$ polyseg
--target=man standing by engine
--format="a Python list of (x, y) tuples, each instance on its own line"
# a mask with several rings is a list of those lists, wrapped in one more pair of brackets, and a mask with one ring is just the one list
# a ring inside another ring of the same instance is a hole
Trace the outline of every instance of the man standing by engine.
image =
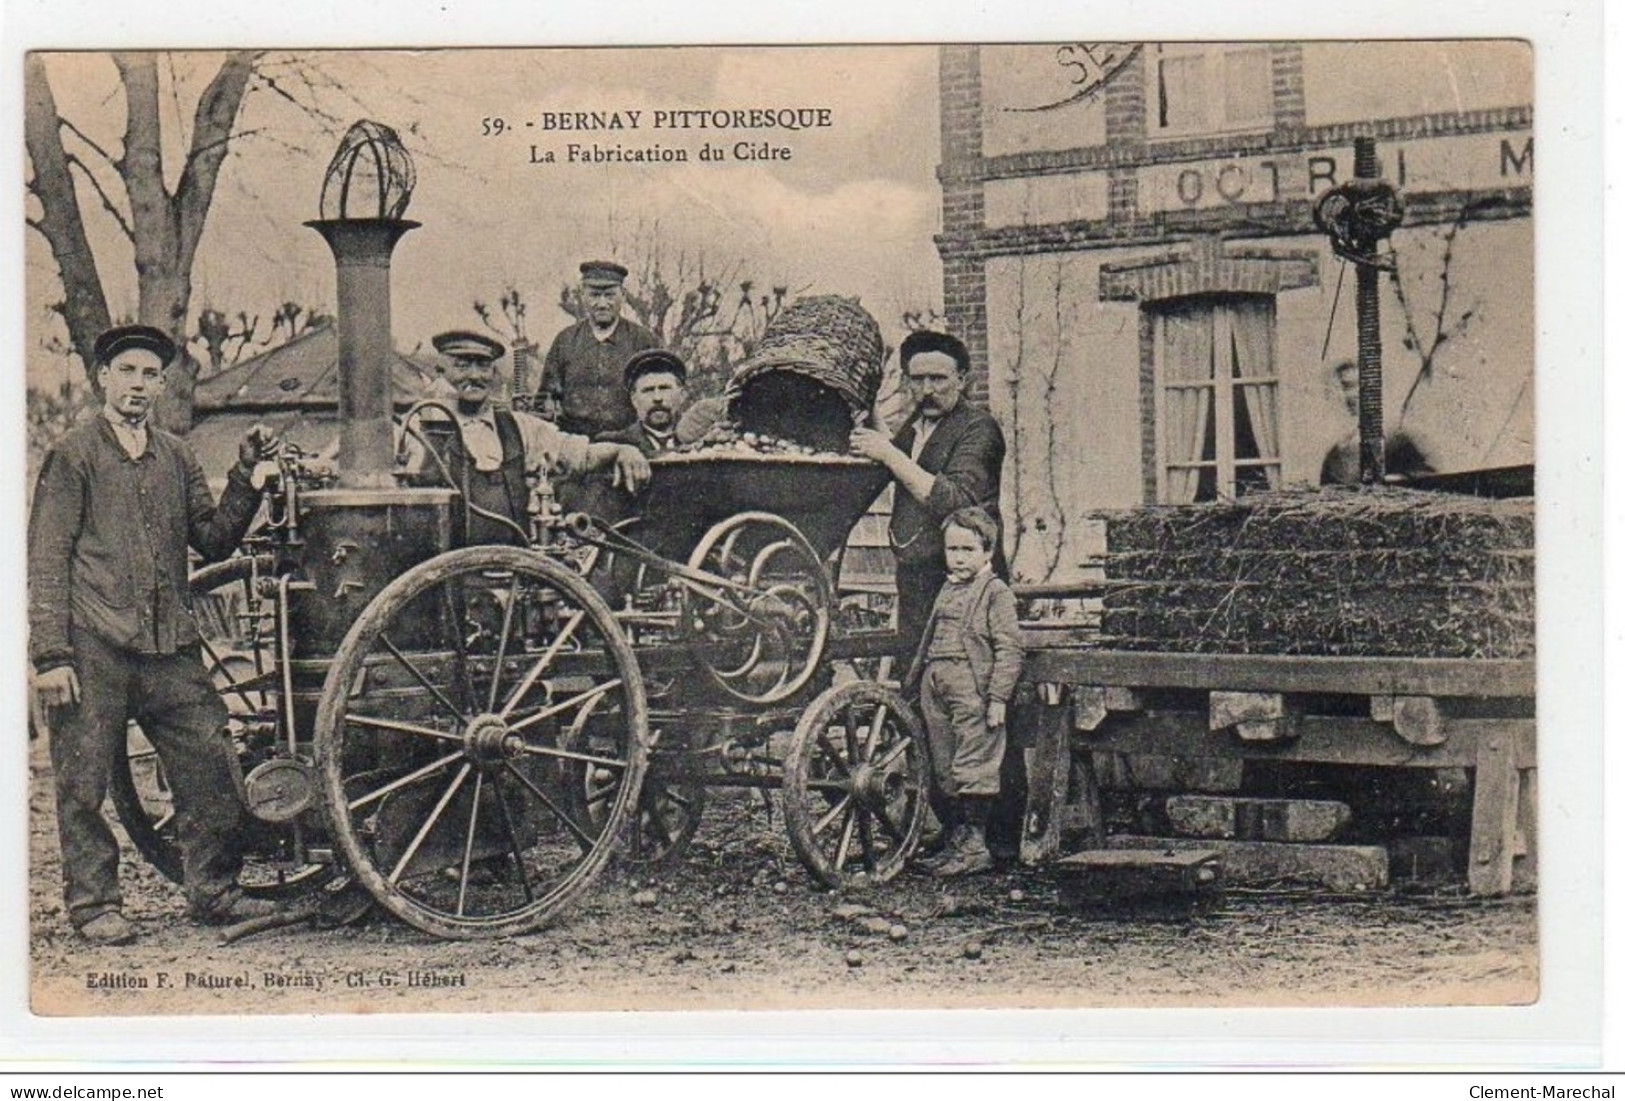
[(635, 417), (623, 379), (623, 370), (635, 354), (659, 346), (656, 337), (645, 327), (622, 315), (628, 270), (613, 261), (598, 260), (581, 263), (579, 291), (581, 319), (557, 334), (545, 356), (542, 374), (542, 387), (555, 386), (563, 401), (558, 423), (562, 430), (594, 438), (628, 425)]
[(582, 436), (566, 432), (538, 416), (494, 407), (492, 402), (497, 362), (507, 351), (500, 342), (473, 331), (451, 331), (434, 336), (431, 343), (446, 359), (446, 378), (454, 394), (454, 424), (424, 420), (421, 439), (409, 433), (402, 442), (401, 464), (408, 480), (416, 484), (450, 484), (461, 492), (467, 515), (457, 542), (464, 545), (525, 543), (531, 484), (549, 487), (561, 476), (595, 470), (608, 471), (613, 484), (635, 493), (649, 478), (649, 465), (638, 448), (618, 442), (592, 442)]
[(188, 909), (195, 921), (229, 923), (272, 913), (273, 904), (244, 896), (235, 881), (243, 863), (238, 834), (245, 815), (223, 734), (228, 715), (204, 667), (189, 587), (188, 546), (209, 562), (230, 556), (247, 530), (261, 500), (250, 479), (256, 463), (275, 456), (282, 444), (269, 430), (257, 425), (244, 437), (218, 508), (190, 446), (148, 422), (178, 348), (166, 333), (148, 326), (121, 326), (105, 332), (95, 341), (93, 375), (104, 402), (100, 416), (71, 430), (45, 457), (34, 494), (29, 529), (29, 624), (34, 693), (49, 720), (66, 909), (79, 936), (96, 945), (124, 944), (137, 934), (122, 912), (118, 843), (101, 810), (115, 762), (126, 752), (127, 724), (134, 719), (156, 750), (173, 795)]
[[(898, 352), (906, 383), (915, 401), (914, 411), (894, 438), (875, 428), (859, 427), (851, 435), (852, 452), (885, 465), (897, 484), (889, 535), (896, 558), (899, 653), (911, 658), (918, 646), (934, 601), (947, 576), (941, 524), (951, 513), (974, 504), (982, 507), (998, 523), (998, 498), (1005, 447), (1002, 431), (991, 415), (964, 398), (970, 371), (970, 354), (963, 342), (949, 334), (921, 330), (910, 333)], [(1001, 577), (1006, 574), (1001, 543), (994, 541), (994, 569)]]

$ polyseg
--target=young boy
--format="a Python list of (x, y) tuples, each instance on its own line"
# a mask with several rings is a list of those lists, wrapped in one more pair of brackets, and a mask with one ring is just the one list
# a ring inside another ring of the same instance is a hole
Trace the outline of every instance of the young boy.
[(1000, 767), (1006, 747), (1005, 708), (1020, 676), (1023, 656), (1014, 595), (1008, 585), (993, 573), (991, 564), (999, 535), (997, 522), (982, 507), (972, 506), (951, 513), (942, 524), (948, 579), (938, 594), (905, 685), (919, 691), (931, 764), (932, 801), (948, 839), (941, 858), (926, 865), (936, 877), (952, 877), (986, 871), (994, 865), (986, 844), (987, 817), (999, 792)]

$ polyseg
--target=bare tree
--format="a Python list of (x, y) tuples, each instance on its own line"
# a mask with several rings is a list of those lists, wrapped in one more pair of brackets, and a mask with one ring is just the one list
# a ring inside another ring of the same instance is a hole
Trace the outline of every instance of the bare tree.
[[(112, 57), (124, 92), (124, 126), (120, 151), (108, 152), (58, 112), (42, 56), (28, 55), (25, 73), (25, 141), (33, 172), (27, 188), (39, 202), (40, 216), (29, 222), (45, 239), (60, 269), (65, 292), (62, 311), (73, 347), (87, 365), (95, 336), (111, 322), (104, 286), (84, 225), (75, 174), (94, 195), (133, 248), (138, 290), (137, 320), (166, 331), (183, 343), (191, 293), (192, 265), (214, 195), (216, 182), (258, 54), (240, 51), (228, 53), (198, 99), (184, 162), (172, 189), (166, 182), (157, 54), (116, 52)], [(191, 357), (169, 384), (158, 410), (159, 422), (182, 431), (189, 427), (197, 367)], [(111, 169), (121, 186), (122, 197), (104, 181), (96, 168)]]
[[(257, 323), (239, 313), (235, 328), (219, 311), (206, 307), (194, 332), (187, 332), (191, 308), (193, 263), (212, 206), (225, 157), (232, 144), (258, 131), (239, 126), (245, 100), (253, 94), (294, 107), (304, 127), (329, 135), (342, 130), (345, 120), (321, 103), (349, 93), (299, 55), (276, 56), (250, 51), (231, 51), (204, 71), (188, 125), (180, 121), (180, 134), (163, 120), (165, 99), (179, 117), (184, 90), (194, 83), (178, 75), (174, 56), (148, 52), (111, 53), (122, 95), (122, 129), (117, 143), (95, 138), (90, 127), (60, 113), (43, 54), (29, 54), (25, 63), (25, 144), (31, 170), (26, 186), (32, 201), (27, 223), (43, 237), (58, 268), (64, 295), (56, 307), (65, 322), (70, 350), (86, 365), (91, 363), (94, 338), (114, 321), (108, 302), (108, 259), (93, 252), (87, 218), (102, 220), (132, 249), (137, 301), (134, 320), (169, 332), (181, 347), (198, 340), (211, 368), (242, 352), (255, 337)], [(189, 352), (172, 372), (156, 414), (161, 424), (179, 432), (189, 428), (200, 361)], [(302, 333), (325, 315), (299, 307), (289, 315), (285, 303), (280, 328), (274, 318), (270, 339)], [(165, 150), (185, 150), (179, 167), (166, 163)], [(310, 151), (264, 133), (296, 154)]]
[(246, 311), (238, 311), (233, 320), (220, 310), (207, 306), (200, 311), (192, 335), (192, 342), (203, 345), (203, 360), (210, 375), (238, 362), (248, 355), (263, 352), (331, 322), (333, 316), (320, 309), (287, 300), (273, 312), (269, 330), (260, 335), (261, 317), (258, 313), (250, 317)]

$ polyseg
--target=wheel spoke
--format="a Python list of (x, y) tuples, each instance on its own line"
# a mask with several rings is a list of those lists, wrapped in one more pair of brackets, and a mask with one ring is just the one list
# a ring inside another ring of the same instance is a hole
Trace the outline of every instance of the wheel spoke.
[(879, 744), (887, 715), (886, 703), (882, 702), (878, 704), (865, 741), (864, 761), (867, 762), (872, 759), (874, 753)]
[(873, 836), (869, 813), (866, 808), (860, 805), (857, 810), (858, 830), (862, 853), (864, 867), (868, 872), (873, 873), (876, 867)]
[(557, 704), (553, 705), (510, 724), (508, 728), (510, 732), (516, 732), (597, 698), (621, 686), (623, 682), (620, 678), (614, 678)]
[(445, 809), (460, 788), (472, 766), (465, 763), (451, 782), (408, 846), (405, 852), (386, 878), (392, 885), (397, 884), (401, 874), (411, 862), (426, 839), (438, 822)]
[(480, 799), (482, 792), (484, 776), (483, 771), (476, 774), (476, 782), (473, 795), (468, 830), (461, 863), (456, 913), (460, 917), (465, 914), (466, 896), (475, 838), (477, 834)]
[[(465, 631), (468, 626), (466, 594), (461, 590), (463, 577), (449, 578), (441, 588), (444, 610), (451, 627), (451, 640), (456, 652), (456, 672), (462, 683), (463, 697), (472, 703), (477, 698), (473, 688)], [(458, 591), (454, 594), (452, 584), (457, 583)]]
[(557, 818), (566, 826), (585, 850), (591, 850), (597, 839), (590, 835), (577, 823), (548, 795), (509, 762), (505, 762), (506, 770)]
[(887, 807), (882, 804), (870, 808), (875, 817), (879, 820), (883, 828), (891, 837), (896, 844), (901, 845), (905, 842), (904, 832), (894, 823)]
[(853, 798), (850, 794), (846, 794), (830, 808), (828, 812), (814, 825), (812, 832), (814, 836), (821, 833), (837, 820), (851, 806)]
[(851, 771), (846, 762), (843, 755), (838, 752), (828, 738), (827, 731), (820, 731), (817, 735), (817, 742), (827, 759), (838, 769), (843, 776), (850, 777)]
[(501, 773), (492, 773), (492, 784), (498, 811), (527, 903), (534, 902), (534, 896), (524, 864), (523, 851), (514, 828), (512, 817), (500, 784)]
[(435, 685), (393, 644), (386, 634), (379, 632), (378, 639), (382, 644), (410, 675), (462, 724), (468, 723), (468, 717)]
[(363, 796), (348, 802), (347, 808), (352, 811), (431, 775), (462, 756), (461, 750), (448, 754)]
[(686, 797), (674, 788), (663, 788), (660, 793), (660, 798), (675, 803), (686, 811), (691, 810), (693, 806), (693, 800)]
[(854, 832), (856, 816), (855, 810), (848, 813), (842, 831), (838, 846), (834, 863), (835, 870), (839, 873), (845, 866)]
[(897, 745), (889, 749), (881, 759), (873, 762), (873, 767), (882, 770), (886, 769), (909, 749), (913, 741), (912, 737), (904, 737)]
[(505, 702), (502, 710), (497, 714), (505, 720), (518, 703), (531, 689), (541, 674), (552, 662), (587, 614), (584, 609), (577, 609), (514, 691)]
[(437, 730), (428, 727), (360, 714), (345, 714), (344, 721), (361, 726), (459, 744), (464, 741), (461, 735)]
[(510, 635), (514, 611), (518, 602), (520, 587), (519, 577), (515, 576), (504, 609), (502, 626), (498, 644), (495, 663), (493, 667), (486, 711), (491, 712), (495, 711), (498, 698), (500, 681)]
[(546, 746), (533, 746), (528, 744), (522, 749), (525, 754), (533, 756), (555, 758), (624, 769), (628, 766), (628, 761), (598, 756), (575, 751)]

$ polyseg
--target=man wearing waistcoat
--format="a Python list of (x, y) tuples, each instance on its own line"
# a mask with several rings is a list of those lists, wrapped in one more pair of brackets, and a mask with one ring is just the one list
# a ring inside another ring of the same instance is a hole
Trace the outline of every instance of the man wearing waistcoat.
[(637, 448), (611, 442), (594, 443), (529, 413), (496, 408), (491, 401), (496, 363), (507, 351), (500, 342), (475, 332), (453, 331), (434, 336), (431, 343), (446, 359), (445, 376), (455, 394), (454, 423), (426, 423), (423, 430), (444, 465), (444, 470), (421, 441), (410, 434), (403, 441), (403, 465), (409, 481), (420, 484), (450, 484), (464, 494), (464, 523), (457, 540), (464, 545), (526, 543), (531, 482), (548, 483), (562, 475), (589, 470), (611, 470), (614, 484), (635, 491), (649, 479), (649, 465)]
[(254, 465), (277, 454), (281, 441), (257, 424), (245, 437), (217, 507), (194, 453), (184, 441), (148, 422), (178, 348), (165, 332), (134, 324), (107, 330), (94, 343), (93, 378), (105, 401), (100, 416), (69, 431), (44, 459), (33, 498), (29, 528), (29, 624), (34, 693), (49, 722), (66, 906), (69, 920), (84, 940), (100, 945), (128, 944), (137, 933), (122, 913), (118, 843), (101, 810), (115, 763), (125, 751), (128, 723), (135, 719), (156, 750), (174, 797), (188, 911), (196, 921), (227, 924), (272, 913), (272, 903), (244, 896), (235, 881), (243, 863), (238, 831), (246, 818), (223, 733), (229, 718), (203, 663), (189, 584), (188, 547), (210, 562), (226, 558), (238, 546), (259, 506), (260, 492), (251, 482)]

